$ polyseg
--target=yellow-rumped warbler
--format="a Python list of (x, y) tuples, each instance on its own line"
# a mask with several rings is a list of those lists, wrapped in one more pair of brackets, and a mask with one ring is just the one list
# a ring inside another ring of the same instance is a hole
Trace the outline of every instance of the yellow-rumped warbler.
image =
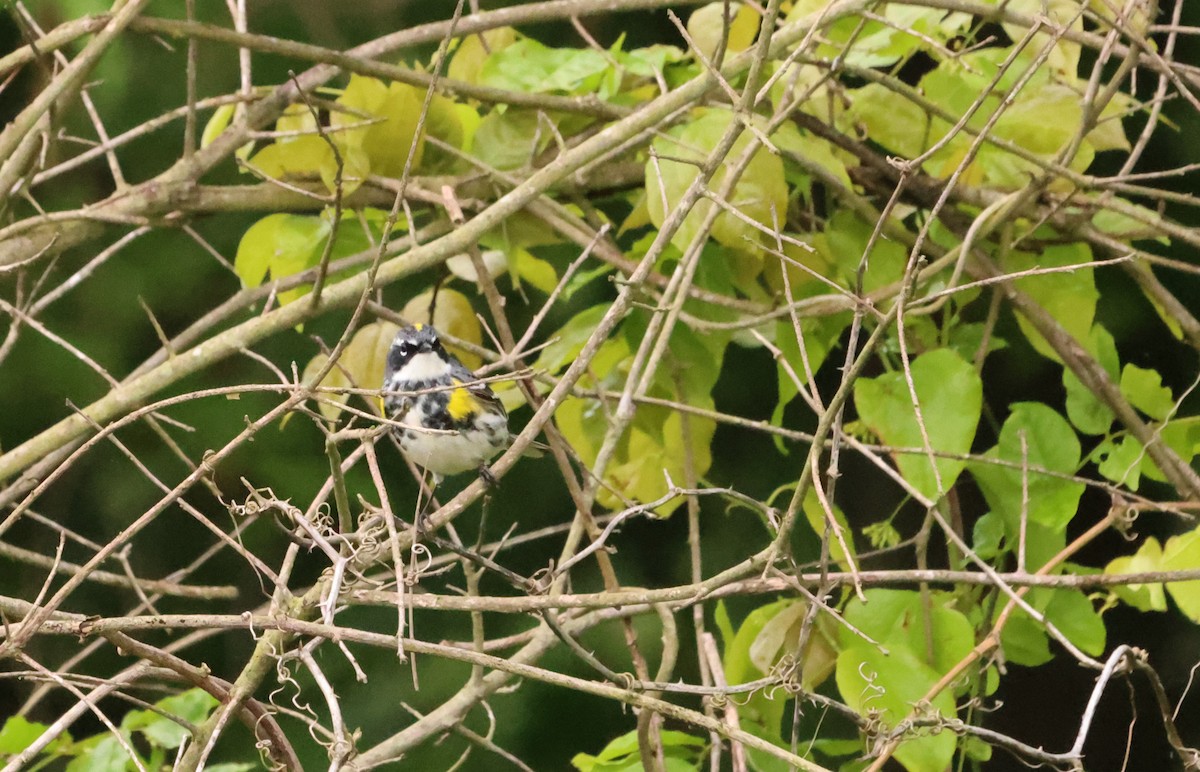
[(504, 407), (489, 387), (443, 347), (435, 329), (430, 325), (415, 324), (401, 329), (394, 338), (388, 353), (383, 384), (386, 415), (403, 425), (393, 430), (405, 456), (434, 475), (435, 483), (443, 477), (478, 469), (488, 479), (485, 464), (509, 445), (511, 439)]

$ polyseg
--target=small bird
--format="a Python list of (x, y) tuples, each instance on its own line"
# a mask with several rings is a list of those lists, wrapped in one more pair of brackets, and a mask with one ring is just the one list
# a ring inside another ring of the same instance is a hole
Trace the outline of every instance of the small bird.
[(475, 469), (488, 481), (493, 482), (484, 465), (511, 443), (506, 410), (491, 389), (443, 347), (435, 330), (431, 325), (415, 324), (403, 328), (396, 334), (388, 353), (383, 384), (385, 414), (403, 426), (392, 429), (406, 458), (433, 474), (435, 488), (442, 478)]

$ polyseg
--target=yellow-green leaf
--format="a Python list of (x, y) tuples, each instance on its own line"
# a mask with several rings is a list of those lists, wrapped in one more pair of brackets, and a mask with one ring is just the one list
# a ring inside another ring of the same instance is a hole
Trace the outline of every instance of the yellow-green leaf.
[(235, 260), (235, 270), (246, 287), (253, 287), (262, 283), (268, 272), (277, 280), (314, 266), (319, 258), (322, 245), (331, 228), (325, 218), (278, 213), (263, 218), (249, 228), (240, 240)]
[[(1088, 266), (1092, 259), (1090, 249), (1083, 243), (1047, 247), (1038, 254), (1015, 251), (1007, 251), (1000, 260), (1001, 266), (1007, 273), (1042, 268), (1080, 266), (1077, 270), (1027, 276), (1013, 281), (1013, 285), (1036, 301), (1073, 337), (1085, 347), (1089, 344), (1099, 293), (1095, 285), (1094, 270)], [(1041, 335), (1023, 315), (1018, 314), (1017, 322), (1037, 352), (1055, 361), (1062, 361)]]
[[(622, 508), (624, 504), (618, 494), (635, 501), (648, 502), (661, 498), (668, 492), (668, 477), (677, 485), (686, 480), (685, 470), (686, 456), (690, 451), (692, 468), (698, 476), (706, 473), (711, 465), (710, 445), (716, 426), (715, 421), (671, 411), (657, 431), (647, 431), (637, 425), (630, 429), (627, 443), (618, 452), (605, 477), (606, 482), (614, 489), (602, 488), (597, 500), (604, 506), (614, 509)], [(655, 512), (662, 517), (669, 516), (684, 500), (677, 497), (656, 507)], [(683, 420), (687, 421), (691, 443), (685, 443)]]
[[(301, 381), (307, 385), (312, 385), (330, 389), (343, 389), (349, 387), (350, 383), (345, 373), (339, 367), (334, 366), (319, 383), (314, 383), (317, 375), (328, 361), (328, 355), (324, 353), (317, 353), (308, 363), (303, 370)], [(322, 415), (330, 421), (336, 421), (340, 415), (345, 404), (349, 400), (349, 395), (344, 393), (323, 393), (317, 398), (318, 408)]]
[[(416, 141), (416, 149), (413, 155), (413, 169), (421, 163), (425, 138), (417, 136), (417, 127), (425, 94), (413, 86), (401, 83), (386, 84), (378, 79), (352, 74), (349, 84), (337, 102), (349, 110), (330, 114), (330, 124), (340, 148), (360, 148), (366, 155), (371, 173), (387, 177), (401, 177), (412, 146)], [(354, 112), (375, 116), (375, 120), (364, 119)]]
[[(469, 105), (457, 103), (439, 94), (434, 95), (430, 103), (425, 125), (425, 136), (435, 138), (461, 151), (468, 152), (481, 119), (478, 113)], [(429, 173), (450, 172), (467, 166), (466, 161), (432, 143), (427, 143), (424, 148), (421, 170)]]
[(292, 138), (285, 142), (276, 142), (266, 146), (251, 157), (248, 163), (267, 176), (278, 179), (300, 176), (309, 176), (321, 174), (324, 168), (334, 163), (332, 148), (325, 140), (316, 135), (305, 135)]
[(1161, 376), (1156, 370), (1142, 368), (1130, 363), (1125, 365), (1121, 375), (1120, 390), (1133, 406), (1155, 420), (1165, 421), (1174, 408), (1175, 402), (1170, 389), (1162, 384)]
[[(727, 57), (745, 50), (752, 44), (759, 30), (760, 20), (759, 14), (742, 2), (714, 2), (699, 8), (691, 14), (686, 25), (688, 33), (697, 50), (708, 60), (713, 59), (723, 39), (726, 41), (725, 52)], [(726, 28), (726, 8), (729, 12), (728, 25)]]
[[(276, 121), (275, 128), (277, 132), (309, 132), (298, 136), (316, 135), (317, 121), (312, 111), (306, 104), (296, 103), (288, 106)], [(297, 139), (298, 135), (291, 137), (280, 137), (275, 140), (276, 143), (285, 143)]]
[[(1135, 554), (1114, 559), (1104, 569), (1105, 574), (1114, 575), (1155, 572), (1163, 570), (1162, 565), (1163, 552), (1159, 541), (1153, 537), (1148, 537)], [(1143, 611), (1165, 611), (1167, 607), (1164, 585), (1160, 583), (1142, 584), (1114, 585), (1113, 592), (1125, 602)]]
[(447, 69), (447, 75), (450, 79), (472, 83), (478, 82), (480, 71), (488, 57), (506, 48), (518, 39), (519, 33), (511, 27), (501, 27), (465, 37), (461, 40)]
[(558, 283), (558, 276), (552, 264), (535, 256), (526, 249), (517, 249), (510, 257), (510, 262), (514, 264), (513, 274), (542, 292), (548, 294), (552, 292)]
[[(399, 326), (391, 322), (381, 320), (363, 326), (355, 334), (342, 352), (337, 364), (318, 385), (325, 388), (379, 388), (383, 381), (388, 350)], [(319, 411), (332, 422), (337, 419), (350, 395), (345, 394), (322, 394), (318, 403)], [(319, 353), (306, 365), (302, 378), (303, 383), (310, 384), (328, 360), (327, 354)], [(371, 409), (378, 409), (378, 405), (368, 398), (367, 403)]]
[(850, 564), (847, 560), (846, 550), (842, 545), (844, 541), (852, 559), (856, 553), (853, 539), (854, 533), (840, 508), (831, 503), (830, 507), (834, 521), (841, 531), (842, 539), (838, 538), (834, 530), (828, 523), (829, 517), (814, 489), (810, 488), (804, 500), (802, 507), (807, 521), (818, 539), (824, 539), (828, 533), (830, 558), (843, 570), (850, 570)]
[(235, 113), (236, 104), (225, 104), (216, 108), (204, 128), (201, 138), (201, 148), (208, 147), (229, 125)]
[[(1200, 529), (1195, 529), (1189, 532), (1168, 539), (1163, 548), (1161, 570), (1171, 571), (1200, 569)], [(1194, 622), (1200, 623), (1200, 581), (1170, 582), (1166, 587), (1172, 598), (1186, 616)]]
[[(737, 119), (729, 109), (703, 108), (695, 112), (692, 119), (654, 140), (653, 145), (657, 158), (651, 158), (645, 166), (647, 202), (650, 218), (656, 227), (661, 227), (668, 215), (677, 208), (684, 194), (699, 174), (697, 164), (704, 163), (731, 123)], [(745, 217), (771, 228), (782, 222), (786, 214), (788, 192), (781, 159), (760, 145), (726, 201)], [(755, 246), (762, 237), (761, 232), (729, 212), (722, 212), (716, 219), (711, 230), (711, 238), (732, 249), (757, 253)], [(671, 240), (679, 249), (685, 249), (697, 233), (706, 214), (716, 205), (706, 198), (700, 198)], [(721, 191), (726, 177), (726, 165), (735, 161), (751, 143), (749, 131), (743, 131), (733, 146), (725, 161), (707, 184), (710, 190)]]

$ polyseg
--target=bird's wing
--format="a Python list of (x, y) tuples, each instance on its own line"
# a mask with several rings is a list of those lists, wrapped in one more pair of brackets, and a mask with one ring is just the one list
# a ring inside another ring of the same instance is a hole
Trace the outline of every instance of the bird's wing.
[(461, 383), (470, 393), (474, 397), (483, 403), (498, 410), (507, 415), (502, 403), (488, 384), (479, 381), (478, 376), (464, 366), (452, 368), (452, 377)]

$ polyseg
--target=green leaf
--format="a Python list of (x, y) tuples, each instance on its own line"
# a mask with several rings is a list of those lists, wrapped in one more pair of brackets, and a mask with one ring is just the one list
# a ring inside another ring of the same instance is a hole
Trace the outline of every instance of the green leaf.
[[(572, 758), (572, 765), (582, 772), (635, 772), (642, 769), (638, 746), (637, 732), (633, 731), (613, 739), (598, 755), (580, 753)], [(676, 772), (695, 770), (700, 751), (706, 744), (704, 740), (675, 730), (664, 730), (660, 733), (667, 769)]]
[[(1025, 598), (1031, 607), (1040, 612), (1047, 622), (1054, 625), (1064, 636), (1083, 651), (1094, 656), (1103, 653), (1106, 640), (1106, 630), (1102, 620), (1087, 596), (1078, 590), (1058, 588), (1034, 588)], [(1049, 644), (1049, 640), (1042, 623), (1035, 620), (1021, 609), (1016, 609), (1001, 635), (1006, 658), (1015, 663), (1027, 666), (1037, 666), (1051, 660), (1053, 656)]]
[[(1064, 85), (1047, 82), (1042, 88), (1022, 90), (1019, 98), (997, 119), (992, 131), (996, 137), (1009, 140), (1015, 144), (1049, 159), (1058, 154), (1063, 147), (1074, 138), (1082, 121), (1083, 109), (1078, 93)], [(1045, 120), (1048, 115), (1054, 115), (1054, 121)]]
[[(806, 689), (814, 689), (827, 679), (834, 666), (837, 652), (833, 619), (822, 612), (816, 619), (805, 653), (797, 651), (800, 631), (809, 608), (807, 602), (788, 599), (768, 604), (750, 612), (735, 633), (724, 637), (723, 666), (727, 681), (732, 684), (740, 684), (762, 677), (786, 655), (802, 663), (801, 682)], [(781, 729), (787, 702), (765, 693), (754, 693), (740, 703), (739, 716), (743, 728), (773, 743), (784, 744)]]
[(981, 761), (985, 762), (991, 760), (993, 753), (993, 747), (986, 741), (974, 735), (967, 735), (963, 737), (960, 745), (962, 753), (968, 758), (977, 761)]
[[(624, 506), (623, 499), (645, 502), (654, 501), (669, 493), (668, 478), (673, 481), (685, 480), (686, 455), (690, 449), (692, 470), (698, 475), (706, 474), (712, 462), (710, 446), (716, 427), (716, 421), (669, 410), (666, 418), (659, 423), (652, 418), (645, 422), (649, 430), (635, 425), (629, 430), (627, 444), (618, 451), (605, 476), (608, 487), (602, 488), (596, 499), (604, 506), (615, 509)], [(666, 517), (684, 502), (681, 497), (676, 497), (656, 507), (654, 511), (661, 517)], [(692, 404), (711, 409), (713, 401), (709, 398)], [(685, 419), (688, 423), (687, 443), (683, 428)]]
[(1006, 660), (1011, 663), (1028, 667), (1035, 667), (1048, 663), (1054, 658), (1049, 646), (1049, 640), (1042, 625), (1022, 611), (1017, 610), (1010, 617), (1001, 634), (1001, 645)]
[[(972, 119), (971, 126), (982, 127), (1000, 104), (1001, 95), (1009, 92), (1016, 84), (1017, 80), (1027, 78), (1024, 88), (1034, 90), (1051, 81), (1049, 73), (1038, 69), (1031, 76), (1021, 67), (1011, 67), (1012, 49), (1007, 47), (987, 47), (964, 53), (960, 56), (943, 59), (935, 69), (923, 76), (920, 82), (920, 90), (929, 99), (955, 115), (965, 114), (983, 93), (987, 95), (982, 107)], [(1024, 62), (1029, 62), (1031, 57), (1026, 57)]]
[[(951, 458), (937, 458), (932, 465), (928, 456), (904, 373), (894, 372), (872, 379), (861, 379), (855, 384), (854, 399), (860, 418), (885, 444), (897, 449), (915, 449), (915, 452), (897, 453), (897, 465), (907, 481), (926, 497), (936, 499), (950, 489), (965, 465), (964, 461)], [(966, 454), (970, 449), (980, 416), (982, 404), (982, 384), (974, 368), (951, 349), (939, 349), (924, 354), (911, 362), (912, 378), (932, 451), (952, 454)]]
[[(30, 746), (48, 727), (44, 724), (31, 722), (22, 716), (16, 715), (6, 720), (0, 730), (0, 755), (18, 754)], [(61, 736), (51, 744), (50, 749), (54, 749), (70, 742), (70, 736)]]
[(1006, 533), (1006, 526), (1003, 518), (995, 512), (988, 512), (978, 519), (973, 528), (972, 546), (978, 556), (985, 560), (992, 560), (1002, 553), (1002, 546)]
[[(871, 589), (864, 592), (865, 602), (856, 598), (851, 600), (845, 611), (846, 621), (887, 649), (897, 645), (905, 648), (936, 672), (946, 672), (968, 655), (975, 643), (972, 624), (962, 613), (951, 607), (955, 599), (947, 593), (932, 593), (928, 612), (919, 592), (908, 590)], [(845, 627), (838, 627), (838, 633), (843, 647), (862, 646), (862, 639), (854, 632)]]
[(325, 218), (278, 213), (265, 217), (252, 225), (240, 239), (235, 259), (235, 270), (245, 287), (254, 287), (262, 283), (269, 272), (276, 280), (315, 266), (319, 260), (324, 241), (329, 232), (329, 223)]
[[(1066, 39), (1060, 34), (1052, 36), (1043, 32), (1032, 36), (1031, 41), (1020, 58), (1028, 60), (1039, 54), (1045, 49), (1048, 53), (1044, 69), (1047, 77), (1051, 74), (1073, 82), (1078, 73), (1081, 44)], [(1011, 0), (1006, 4), (1013, 12), (1024, 14), (1043, 14), (1047, 21), (1057, 29), (1083, 31), (1083, 22), (1079, 4), (1073, 0)], [(1003, 24), (1005, 32), (1013, 40), (1019, 40), (1029, 31), (1026, 27), (1016, 24)], [(1022, 62), (1012, 69), (1023, 72), (1027, 65)]]
[[(702, 249), (694, 279), (694, 285), (717, 295), (731, 298), (740, 295), (763, 302), (767, 300), (761, 284), (758, 280), (764, 269), (764, 261), (759, 257), (736, 251), (712, 242), (706, 242)], [(717, 322), (731, 322), (738, 318), (738, 313), (732, 309), (692, 297), (684, 301), (684, 311), (705, 320)], [(669, 244), (660, 263), (664, 271), (679, 255), (678, 250)], [(739, 338), (739, 343), (747, 345), (745, 338), (751, 338), (754, 342), (747, 344), (757, 348), (759, 342), (750, 335), (737, 331), (731, 337)]]
[(601, 304), (586, 309), (578, 313), (558, 329), (553, 338), (542, 350), (534, 364), (534, 369), (556, 374), (565, 366), (575, 359), (595, 330), (600, 321), (610, 308), (607, 304)]
[(765, 673), (756, 666), (750, 656), (750, 648), (762, 631), (767, 622), (797, 603), (793, 600), (781, 600), (760, 607), (750, 612), (737, 629), (736, 635), (731, 636), (725, 640), (722, 665), (729, 683), (742, 683), (761, 676)]
[(638, 748), (638, 742), (636, 732), (631, 732), (620, 736), (609, 742), (596, 758), (601, 761), (609, 761), (632, 753), (636, 753)]
[[(1013, 285), (1043, 307), (1065, 331), (1086, 347), (1090, 340), (1099, 293), (1095, 285), (1093, 269), (1087, 267), (1092, 259), (1090, 250), (1084, 242), (1074, 244), (1049, 246), (1039, 254), (1011, 251), (1004, 254), (1000, 260), (1001, 266), (1006, 273), (1067, 266), (1082, 266), (1074, 271), (1029, 276), (1012, 281)], [(1017, 322), (1037, 352), (1055, 361), (1061, 361), (1057, 354), (1024, 316), (1018, 313)]]
[[(328, 355), (322, 352), (317, 354), (306, 364), (301, 375), (301, 382), (306, 385), (316, 386), (327, 389), (345, 389), (352, 386), (342, 368), (336, 366), (332, 368), (319, 383), (314, 383), (318, 374), (328, 361)], [(329, 392), (320, 394), (317, 400), (317, 406), (322, 415), (330, 421), (336, 421), (340, 416), (344, 406), (349, 400), (349, 394), (343, 393)]]
[(723, 600), (719, 598), (714, 613), (714, 622), (720, 635), (723, 647), (727, 649), (732, 643), (735, 633), (727, 607)]
[(528, 166), (537, 155), (547, 148), (554, 135), (553, 124), (534, 110), (509, 109), (502, 112), (494, 110), (482, 118), (475, 132), (472, 153), (483, 163), (498, 170), (512, 170)]
[[(867, 222), (848, 209), (840, 209), (827, 223), (824, 233), (813, 242), (826, 256), (830, 264), (837, 266), (847, 287), (853, 288), (859, 267), (875, 226)], [(876, 240), (868, 257), (866, 270), (863, 280), (863, 291), (868, 293), (898, 282), (903, 276), (908, 259), (908, 250), (902, 245), (884, 237)]]
[(801, 332), (804, 342), (803, 355), (794, 326), (790, 320), (781, 321), (776, 324), (774, 340), (782, 355), (782, 361), (777, 364), (778, 402), (772, 418), (772, 425), (782, 426), (783, 411), (800, 393), (793, 374), (807, 385), (808, 381), (804, 355), (813, 374), (818, 372), (828, 355), (840, 340), (842, 333), (852, 320), (848, 312), (802, 320)]
[[(838, 656), (836, 679), (839, 691), (846, 704), (860, 714), (876, 713), (885, 728), (893, 727), (910, 715), (939, 678), (939, 674), (929, 667), (911, 650), (902, 645), (891, 644), (886, 655), (873, 646), (861, 643), (843, 650)], [(922, 730), (915, 730), (912, 737), (901, 742), (894, 756), (909, 772), (943, 772), (951, 762), (956, 744), (954, 734), (947, 732), (929, 734)], [(951, 690), (942, 690), (929, 704), (925, 711), (945, 719), (956, 718), (955, 702)]]
[[(980, 348), (984, 343), (985, 324), (981, 323), (965, 323), (952, 325), (950, 332), (949, 347), (956, 351), (965, 361), (973, 362)], [(1007, 343), (1003, 338), (999, 337), (993, 328), (987, 338), (987, 350), (984, 355), (1007, 348)]]
[[(655, 405), (640, 405), (630, 427), (617, 445), (596, 500), (608, 508), (625, 508), (630, 500), (649, 502), (665, 497), (670, 487), (668, 480), (678, 483), (688, 478), (687, 470), (703, 477), (712, 463), (711, 447), (716, 421)], [(672, 335), (668, 354), (649, 391), (652, 396), (683, 401), (705, 409), (713, 406), (711, 391), (720, 372), (728, 335), (699, 335), (679, 324)], [(622, 325), (619, 334), (602, 346), (582, 384), (616, 388), (627, 376), (634, 346), (640, 345), (648, 316), (642, 311), (631, 314)], [(568, 399), (556, 414), (563, 433), (588, 465), (593, 463), (607, 429), (604, 411), (594, 404)], [(660, 516), (667, 516), (684, 501), (676, 495), (655, 507)]]
[(808, 612), (808, 604), (798, 601), (794, 601), (778, 608), (774, 615), (767, 619), (749, 646), (748, 654), (750, 662), (757, 671), (764, 674), (770, 672), (771, 668), (778, 662), (781, 655), (788, 650), (788, 646), (797, 640), (803, 620)]
[(652, 393), (668, 398), (681, 398), (690, 405), (711, 401), (711, 394), (721, 374), (721, 366), (729, 338), (728, 334), (716, 332), (699, 333), (687, 325), (679, 325), (673, 330), (668, 344), (670, 368), (659, 368)]
[[(308, 106), (302, 103), (293, 103), (287, 107), (276, 121), (275, 126), (276, 131), (282, 133), (294, 132), (302, 135), (303, 131), (313, 135), (317, 134), (318, 121)], [(300, 136), (282, 136), (275, 140), (276, 144), (286, 144), (296, 141)]]
[[(938, 9), (889, 4), (878, 11), (887, 21), (866, 20), (856, 16), (842, 18), (822, 30), (821, 39), (827, 41), (817, 49), (820, 56), (831, 58), (841, 56), (850, 64), (868, 68), (887, 67), (920, 51), (935, 49), (929, 41), (945, 41), (958, 36), (970, 22), (970, 16), (960, 13), (946, 13)], [(827, 4), (822, 0), (801, 0), (795, 3), (787, 19), (792, 21), (823, 11)]]
[[(702, 108), (695, 111), (691, 119), (655, 139), (652, 146), (657, 157), (649, 160), (645, 166), (647, 205), (651, 220), (656, 227), (661, 227), (669, 214), (677, 208), (684, 194), (699, 175), (697, 164), (706, 162), (709, 154), (732, 123), (738, 120), (730, 110), (713, 108)], [(745, 217), (771, 228), (785, 220), (788, 196), (782, 160), (760, 145), (726, 200)], [(709, 236), (717, 242), (733, 249), (752, 252), (761, 239), (760, 232), (729, 212), (722, 212), (714, 222)], [(697, 233), (704, 217), (716, 205), (705, 197), (696, 203), (671, 241), (679, 250), (685, 250)], [(745, 151), (751, 141), (750, 132), (743, 130), (726, 158), (730, 165)], [(723, 163), (707, 184), (708, 190), (717, 191), (723, 189), (727, 166)]]
[(1143, 469), (1144, 448), (1134, 437), (1128, 435), (1115, 439), (1104, 439), (1093, 452), (1094, 456), (1099, 459), (1098, 470), (1105, 478), (1119, 485), (1123, 485), (1134, 491), (1138, 490)]
[(874, 549), (890, 549), (899, 545), (903, 539), (901, 535), (890, 520), (883, 520), (865, 526), (861, 529), (862, 533), (868, 540)]
[(582, 289), (598, 278), (609, 275), (616, 270), (612, 264), (602, 263), (590, 269), (578, 271), (572, 275), (559, 295), (564, 302), (570, 301), (578, 291)]
[[(970, 469), (993, 512), (1003, 517), (1010, 539), (1013, 543), (1019, 533), (1023, 500), (1027, 500), (1028, 522), (1043, 525), (1054, 531), (1061, 531), (1075, 515), (1085, 485), (1048, 474), (1040, 470), (1074, 476), (1080, 463), (1081, 444), (1067, 421), (1049, 407), (1040, 403), (1017, 403), (1002, 427), (998, 444), (983, 455), (988, 458), (1006, 461), (1008, 465), (1002, 466), (985, 462), (971, 462)], [(1027, 470), (1027, 488), (1023, 488), (1022, 477)], [(1028, 565), (1030, 571), (1038, 566)]]
[(742, 675), (748, 680), (768, 673), (784, 656), (789, 655), (802, 663), (801, 684), (808, 691), (817, 688), (833, 670), (837, 652), (832, 618), (823, 612), (819, 612), (810, 634), (807, 649), (802, 652), (798, 650), (799, 638), (805, 617), (809, 614), (810, 605), (803, 601), (793, 601), (780, 607), (770, 606), (777, 612), (769, 616), (754, 635), (747, 652), (753, 670)]
[(851, 103), (847, 116), (869, 138), (893, 153), (905, 158), (914, 158), (920, 155), (931, 142), (931, 117), (917, 104), (896, 91), (881, 84), (872, 83), (849, 92)]
[[(796, 300), (828, 292), (831, 287), (822, 278), (833, 280), (837, 278), (834, 264), (830, 262), (825, 251), (818, 249), (814, 244), (821, 236), (814, 234), (800, 234), (790, 233), (785, 235), (789, 240), (783, 243), (782, 256), (773, 255), (766, 258), (763, 276), (767, 286), (777, 299), (787, 300), (790, 287), (791, 299)], [(804, 320), (806, 325), (827, 318), (823, 316)]]
[(610, 50), (610, 54), (617, 60), (628, 75), (650, 80), (654, 79), (665, 71), (667, 67), (682, 60), (685, 55), (681, 49), (675, 46), (660, 44), (626, 51), (621, 50), (616, 45)]
[[(831, 502), (830, 507), (835, 521), (842, 531), (842, 538), (840, 542), (831, 529), (828, 536), (830, 558), (843, 570), (851, 569), (841, 542), (844, 541), (852, 559), (856, 556), (853, 538), (854, 531), (850, 527), (843, 512), (836, 504)], [(828, 516), (814, 489), (810, 488), (805, 498), (802, 506), (806, 519), (818, 541), (825, 537)]]
[[(1142, 474), (1161, 483), (1167, 479), (1138, 440), (1130, 434), (1102, 441), (1092, 453), (1100, 460), (1098, 471), (1108, 479), (1119, 484), (1123, 484), (1136, 491)], [(1190, 463), (1200, 450), (1200, 417), (1188, 417), (1174, 420), (1156, 427), (1155, 431), (1159, 440), (1174, 451), (1186, 463)]]
[(108, 733), (97, 735), (96, 742), (87, 746), (85, 750), (73, 759), (66, 767), (66, 772), (125, 772), (130, 759), (129, 755), (115, 737)]
[[(1115, 417), (1110, 408), (1076, 377), (1069, 367), (1063, 367), (1063, 383), (1066, 393), (1066, 413), (1072, 424), (1081, 432), (1085, 434), (1097, 435), (1106, 433), (1111, 427)], [(1120, 366), (1117, 350), (1112, 336), (1101, 324), (1097, 324), (1091, 329), (1089, 350), (1108, 374), (1115, 379)]]
[[(361, 388), (378, 388), (383, 381), (387, 355), (391, 342), (399, 328), (395, 323), (381, 320), (364, 326), (357, 331), (342, 353), (337, 366), (331, 368), (319, 385), (324, 388), (341, 389), (354, 387)], [(349, 394), (325, 393), (318, 402), (318, 409), (329, 421), (336, 421), (349, 398)], [(302, 375), (302, 382), (309, 385), (327, 361), (327, 354), (319, 353), (306, 365)], [(376, 411), (382, 413), (382, 406), (375, 404)]]
[(1082, 651), (1093, 656), (1098, 656), (1104, 652), (1106, 640), (1106, 629), (1100, 616), (1096, 611), (1091, 601), (1083, 592), (1073, 589), (1056, 589), (1051, 592), (1051, 598), (1044, 610), (1045, 619), (1059, 630), (1062, 634)]
[[(439, 94), (435, 94), (430, 102), (425, 124), (425, 136), (435, 138), (461, 151), (468, 152), (472, 146), (475, 133), (481, 120), (477, 111), (469, 105), (455, 102)], [(425, 145), (420, 170), (427, 173), (449, 173), (468, 169), (468, 163), (449, 151), (430, 143)]]
[[(1191, 416), (1184, 418), (1178, 418), (1156, 428), (1159, 439), (1174, 451), (1186, 463), (1190, 463), (1200, 451), (1200, 416)], [(1159, 482), (1165, 482), (1166, 478), (1151, 457), (1144, 453), (1141, 457), (1142, 466), (1141, 473)], [(1130, 436), (1127, 441), (1137, 442)]]
[(558, 283), (557, 273), (552, 264), (535, 256), (526, 249), (518, 248), (510, 256), (511, 262), (515, 264), (512, 276), (520, 278), (538, 290), (548, 295), (553, 292)]
[[(189, 731), (179, 723), (152, 711), (132, 711), (126, 718), (138, 714), (145, 714), (131, 724), (122, 721), (122, 728), (132, 731), (139, 731), (154, 745), (160, 748), (175, 749), (189, 736)], [(218, 704), (218, 700), (201, 689), (194, 688), (177, 695), (171, 696), (159, 701), (156, 706), (167, 713), (193, 725), (201, 724)]]
[[(1165, 543), (1162, 553), (1161, 570), (1168, 571), (1191, 570), (1200, 569), (1200, 529), (1195, 529), (1189, 532), (1172, 537)], [(1167, 590), (1184, 615), (1194, 622), (1200, 623), (1200, 581), (1166, 583)]]
[(478, 83), (490, 87), (528, 93), (553, 93), (580, 95), (597, 91), (610, 64), (601, 52), (591, 48), (552, 48), (530, 38), (524, 38), (492, 53), (480, 69)]
[(1121, 392), (1132, 405), (1151, 418), (1164, 422), (1174, 409), (1175, 403), (1170, 389), (1162, 385), (1160, 373), (1152, 369), (1143, 369), (1131, 363), (1125, 365), (1121, 375), (1120, 386)]
[[(1099, 230), (1120, 240), (1131, 242), (1142, 240), (1154, 240), (1168, 246), (1171, 240), (1153, 224), (1160, 221), (1160, 216), (1154, 211), (1120, 198), (1116, 198), (1123, 208), (1139, 213), (1137, 217), (1109, 208), (1102, 208), (1093, 215), (1091, 224)], [(1115, 126), (1121, 126), (1118, 121)]]

